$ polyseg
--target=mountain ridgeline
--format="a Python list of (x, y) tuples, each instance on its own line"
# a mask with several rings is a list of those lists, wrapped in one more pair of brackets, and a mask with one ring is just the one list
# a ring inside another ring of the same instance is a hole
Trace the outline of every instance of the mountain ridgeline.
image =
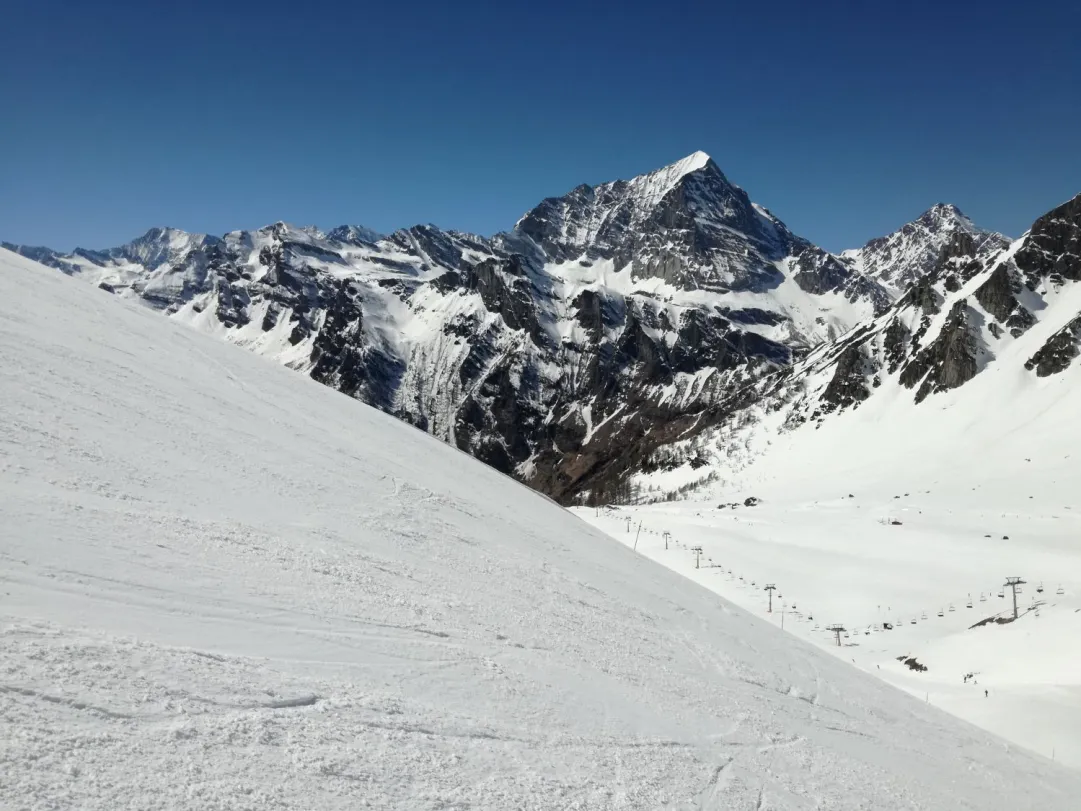
[[(789, 428), (873, 397), (883, 375), (895, 375), (921, 399), (972, 379), (1001, 342), (1037, 322), (1044, 298), (1081, 278), (1078, 199), (1048, 214), (1018, 243), (979, 229), (953, 206), (936, 206), (898, 232), (837, 256), (796, 235), (725, 176), (713, 160), (699, 152), (655, 172), (546, 199), (520, 219), (514, 229), (488, 238), (421, 225), (384, 236), (354, 225), (323, 231), (280, 224), (215, 237), (157, 228), (121, 248), (67, 253), (4, 243), (5, 247), (280, 362), (423, 429), (565, 503), (625, 500), (633, 476), (666, 465), (707, 466), (710, 460), (679, 451), (703, 432), (736, 421), (744, 410), (768, 403), (791, 410)], [(1073, 361), (1081, 341), (1081, 314), (1057, 331), (1031, 361), (1032, 375), (1051, 374)]]

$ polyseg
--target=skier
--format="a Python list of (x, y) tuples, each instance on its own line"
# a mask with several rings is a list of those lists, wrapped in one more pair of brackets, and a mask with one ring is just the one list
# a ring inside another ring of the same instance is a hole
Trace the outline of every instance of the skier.
[(985, 689), (985, 698), (989, 697), (988, 696), (988, 691), (989, 690)]

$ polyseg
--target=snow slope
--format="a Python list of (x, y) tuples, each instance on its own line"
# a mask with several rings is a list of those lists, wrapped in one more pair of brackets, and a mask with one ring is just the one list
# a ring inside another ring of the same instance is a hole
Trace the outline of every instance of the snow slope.
[(956, 720), (798, 641), (609, 539), (541, 496), (401, 422), (250, 353), (241, 351), (0, 250), (0, 466), (0, 799), (18, 808), (444, 808), (1071, 809), (1081, 789), (1081, 777)]

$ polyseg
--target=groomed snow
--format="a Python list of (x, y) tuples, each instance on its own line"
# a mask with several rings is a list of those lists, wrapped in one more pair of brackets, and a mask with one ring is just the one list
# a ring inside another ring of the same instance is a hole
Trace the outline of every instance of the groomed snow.
[(0, 250), (0, 562), (0, 802), (14, 808), (444, 808), (980, 809), (1075, 809), (1081, 776), (975, 729), (776, 629), (603, 535), (558, 506), (424, 434), (288, 370)]

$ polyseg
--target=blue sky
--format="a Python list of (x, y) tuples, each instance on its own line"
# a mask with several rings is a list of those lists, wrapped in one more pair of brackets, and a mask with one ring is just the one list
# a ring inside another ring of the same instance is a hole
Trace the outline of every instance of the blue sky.
[(836, 251), (892, 230), (938, 201), (955, 203), (980, 224), (1017, 235), (1040, 213), (1081, 191), (1081, 14), (1076, 3), (821, 2), (725, 3), (566, 2), (524, 3), (191, 2), (167, 4), (113, 0), (107, 3), (7, 0), (0, 63), (0, 239), (63, 249), (119, 245), (156, 224), (215, 233), (282, 220), (326, 226), (353, 222), (386, 231), (424, 221), (485, 234), (508, 228), (538, 200), (573, 188), (648, 171), (699, 149), (710, 153), (728, 176), (802, 235)]

